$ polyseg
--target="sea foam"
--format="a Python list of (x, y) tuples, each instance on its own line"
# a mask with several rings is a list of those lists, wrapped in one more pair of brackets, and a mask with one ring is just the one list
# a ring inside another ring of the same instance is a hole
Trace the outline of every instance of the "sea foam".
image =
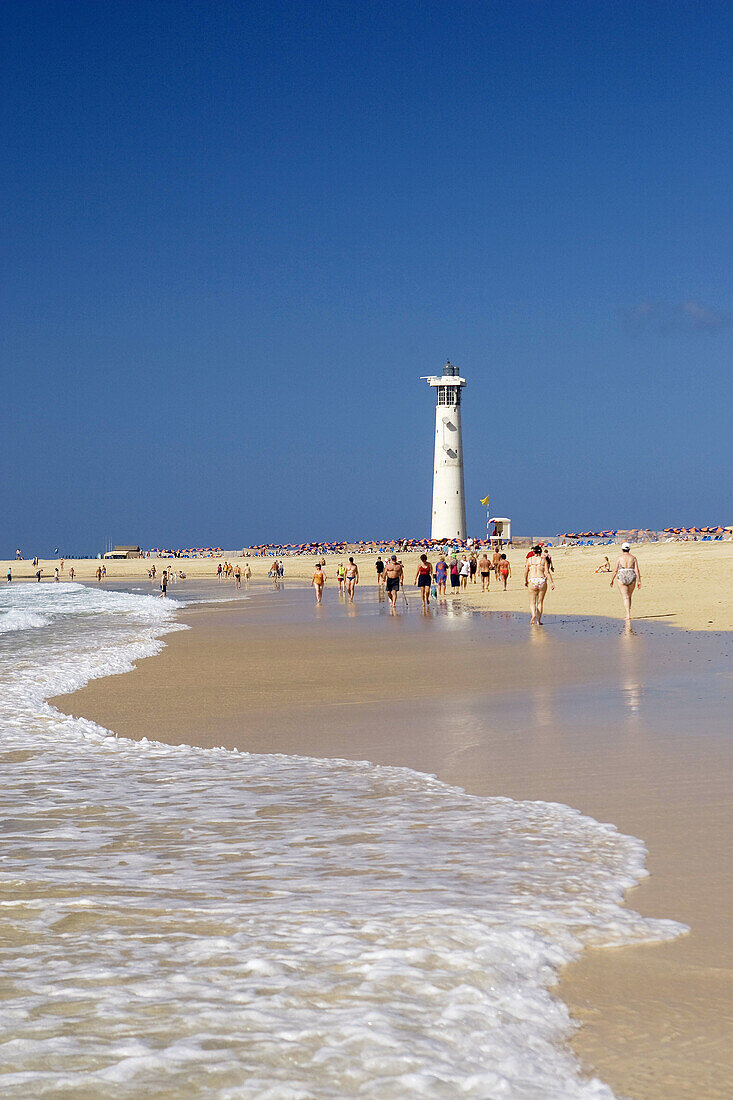
[(648, 920), (622, 906), (623, 892), (644, 876), (644, 845), (563, 805), (471, 796), (421, 773), (354, 762), (176, 747), (117, 739), (91, 722), (60, 715), (45, 699), (99, 676), (121, 671), (161, 646), (165, 632), (176, 628), (174, 606), (165, 600), (67, 585), (47, 585), (4, 592), (3, 609), (43, 617), (44, 623), (1, 636), (0, 740), (3, 859), (0, 868), (0, 919), (6, 929), (0, 954), (0, 1087), (7, 1098), (80, 1094), (97, 1097), (337, 1098), (473, 1097), (524, 1100), (612, 1100), (608, 1086), (584, 1076), (565, 1043), (572, 1027), (565, 1005), (550, 993), (560, 967), (590, 946), (620, 945), (670, 938), (684, 929), (673, 922)]

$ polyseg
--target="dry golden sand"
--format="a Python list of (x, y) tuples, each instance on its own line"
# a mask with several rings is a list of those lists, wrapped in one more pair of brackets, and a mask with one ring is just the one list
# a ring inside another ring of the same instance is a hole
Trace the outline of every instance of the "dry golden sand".
[[(292, 582), (311, 578), (312, 561), (286, 560), (287, 586), (276, 593), (260, 578), (247, 599), (192, 608), (184, 614), (193, 630), (170, 636), (165, 650), (129, 674), (98, 681), (56, 705), (130, 736), (276, 752), (356, 758), (417, 768), (476, 793), (561, 801), (645, 839), (651, 878), (631, 893), (629, 903), (645, 914), (675, 918), (690, 925), (691, 935), (664, 945), (590, 952), (565, 974), (559, 991), (582, 1026), (572, 1044), (587, 1067), (623, 1095), (639, 1100), (722, 1100), (733, 1095), (732, 1005), (733, 1001), (733, 889), (729, 870), (733, 823), (733, 749), (725, 695), (730, 685), (730, 636), (668, 630), (657, 621), (709, 632), (731, 627), (731, 600), (724, 598), (733, 561), (732, 544), (668, 544), (638, 551), (645, 582), (633, 608), (641, 617), (635, 635), (626, 635), (618, 624), (563, 615), (621, 614), (621, 600), (604, 577), (594, 575), (598, 551), (559, 551), (555, 557), (558, 590), (547, 597), (547, 628), (533, 631), (510, 616), (421, 618), (413, 592), (408, 616), (376, 616), (376, 593), (362, 588), (351, 617), (329, 582), (322, 610), (312, 608), (312, 594)], [(526, 614), (527, 597), (520, 578), (525, 552), (513, 552), (516, 574), (507, 594), (470, 592), (454, 604), (456, 611), (479, 605)], [(264, 579), (270, 561), (254, 560), (254, 575)], [(140, 571), (133, 562), (112, 565), (112, 573)], [(373, 557), (363, 571), (372, 581)], [(214, 585), (219, 596), (233, 587)]]

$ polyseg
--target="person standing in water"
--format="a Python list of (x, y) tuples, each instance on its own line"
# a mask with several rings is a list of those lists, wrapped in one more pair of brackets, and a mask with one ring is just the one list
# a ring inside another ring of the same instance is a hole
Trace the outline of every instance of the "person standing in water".
[(541, 625), (544, 600), (546, 594), (548, 579), (553, 591), (555, 586), (551, 574), (547, 558), (543, 556), (541, 547), (535, 546), (532, 550), (532, 554), (527, 559), (525, 569), (525, 585), (529, 590), (530, 601), (531, 623)]
[(167, 593), (168, 579), (168, 573), (166, 569), (164, 569), (161, 577), (160, 586), (160, 597), (166, 597)]
[(346, 590), (349, 595), (349, 601), (353, 602), (355, 588), (359, 581), (359, 572), (358, 567), (355, 563), (353, 557), (349, 557), (349, 561), (345, 571), (345, 578)]
[(316, 600), (317, 604), (321, 604), (322, 600), (323, 588), (327, 577), (319, 560), (315, 566), (312, 583), (316, 593)]
[(635, 556), (630, 553), (630, 543), (624, 542), (621, 548), (621, 552), (614, 568), (610, 584), (611, 588), (616, 581), (624, 603), (626, 621), (631, 621), (631, 611), (632, 597), (636, 587), (641, 588), (641, 576), (638, 562)]

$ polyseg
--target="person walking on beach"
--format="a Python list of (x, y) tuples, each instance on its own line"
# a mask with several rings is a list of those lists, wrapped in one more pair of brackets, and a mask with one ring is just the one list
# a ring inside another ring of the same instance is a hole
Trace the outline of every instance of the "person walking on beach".
[(58, 583), (59, 581), (59, 568), (55, 566), (54, 573), (54, 581)]
[(478, 562), (478, 570), (481, 576), (482, 584), (482, 592), (490, 590), (490, 579), (492, 567), (487, 555), (485, 551)]
[(449, 563), (450, 585), (452, 593), (460, 587), (459, 567), (457, 558), (454, 554), (450, 559)]
[(500, 550), (496, 547), (492, 556), (492, 567), (497, 578), (498, 579), (500, 575), (501, 554)]
[(390, 601), (392, 613), (396, 613), (396, 603), (397, 597), (403, 577), (403, 566), (397, 559), (396, 555), (393, 554), (385, 566), (386, 586), (386, 591)]
[(460, 583), (460, 588), (466, 589), (470, 574), (470, 562), (464, 553), (462, 558), (459, 571)]
[[(221, 563), (219, 563), (216, 570), (217, 582), (220, 582), (222, 579), (223, 571), (223, 567)], [(154, 571), (153, 574), (154, 577)]]
[(353, 557), (349, 557), (349, 561), (345, 573), (345, 578), (346, 590), (349, 595), (349, 601), (353, 602), (355, 588), (359, 581), (359, 572), (358, 567), (355, 563)]
[(344, 591), (346, 570), (342, 562), (337, 567), (337, 579), (339, 595), (342, 595)]
[(72, 566), (69, 571), (69, 575), (70, 581), (74, 581), (75, 574), (75, 570), (73, 566)]
[(98, 566), (96, 572), (96, 578), (99, 584), (100, 581), (101, 582), (102, 575), (102, 571), (101, 566)]
[(511, 567), (506, 555), (506, 554), (501, 553), (497, 571), (503, 583), (503, 590), (507, 591), (507, 582), (511, 575)]
[(10, 566), (8, 567), (7, 576), (7, 581), (8, 583), (12, 583), (12, 567)]
[(384, 584), (384, 563), (380, 555), (378, 557), (375, 564), (375, 568), (377, 576), (377, 580), (378, 588)]
[(471, 583), (477, 583), (477, 559), (475, 553), (471, 553), (469, 560), (470, 572), (470, 579)]
[(430, 600), (430, 591), (432, 580), (433, 571), (432, 564), (427, 560), (427, 555), (423, 553), (420, 557), (414, 582), (419, 588), (422, 601), (422, 607), (423, 611), (428, 611)]
[(553, 591), (555, 586), (550, 572), (550, 568), (546, 558), (543, 554), (540, 546), (535, 546), (527, 559), (525, 569), (525, 585), (529, 590), (530, 601), (531, 623), (541, 625), (544, 600), (546, 594), (548, 579)]
[(312, 583), (316, 593), (316, 600), (317, 604), (321, 604), (322, 600), (323, 588), (327, 577), (319, 560), (315, 566)]
[(235, 569), (234, 577), (235, 581), (235, 589), (237, 590), (241, 589), (241, 570), (238, 564)]
[(641, 588), (641, 576), (638, 562), (635, 556), (630, 553), (630, 544), (626, 542), (622, 544), (621, 552), (614, 568), (610, 583), (611, 588), (616, 581), (623, 600), (626, 614), (625, 618), (627, 622), (631, 620), (631, 611), (632, 597), (636, 587)]
[(39, 567), (36, 571), (35, 576), (36, 576), (36, 580), (39, 584), (41, 580), (42, 568)]
[(251, 568), (248, 562), (245, 562), (244, 575), (245, 583), (248, 584), (251, 578), (252, 573)]
[(435, 579), (438, 596), (445, 596), (446, 592), (446, 585), (448, 569), (447, 565), (444, 559), (444, 555), (441, 553), (436, 564), (435, 571)]

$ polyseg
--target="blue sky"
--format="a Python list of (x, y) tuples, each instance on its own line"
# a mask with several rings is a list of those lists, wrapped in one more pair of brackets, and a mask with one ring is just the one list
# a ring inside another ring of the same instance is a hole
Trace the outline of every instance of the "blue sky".
[(1, 553), (100, 550), (105, 540), (171, 546), (429, 533), (434, 397), (419, 376), (438, 371), (449, 356), (468, 378), (463, 413), (469, 528), (481, 533), (483, 495), (524, 534), (624, 526), (733, 523), (731, 464), (731, 57), (733, 9), (724, 3), (410, 3), (28, 3), (3, 6), (0, 67), (3, 227), (0, 348), (4, 396), (0, 445), (4, 478)]

